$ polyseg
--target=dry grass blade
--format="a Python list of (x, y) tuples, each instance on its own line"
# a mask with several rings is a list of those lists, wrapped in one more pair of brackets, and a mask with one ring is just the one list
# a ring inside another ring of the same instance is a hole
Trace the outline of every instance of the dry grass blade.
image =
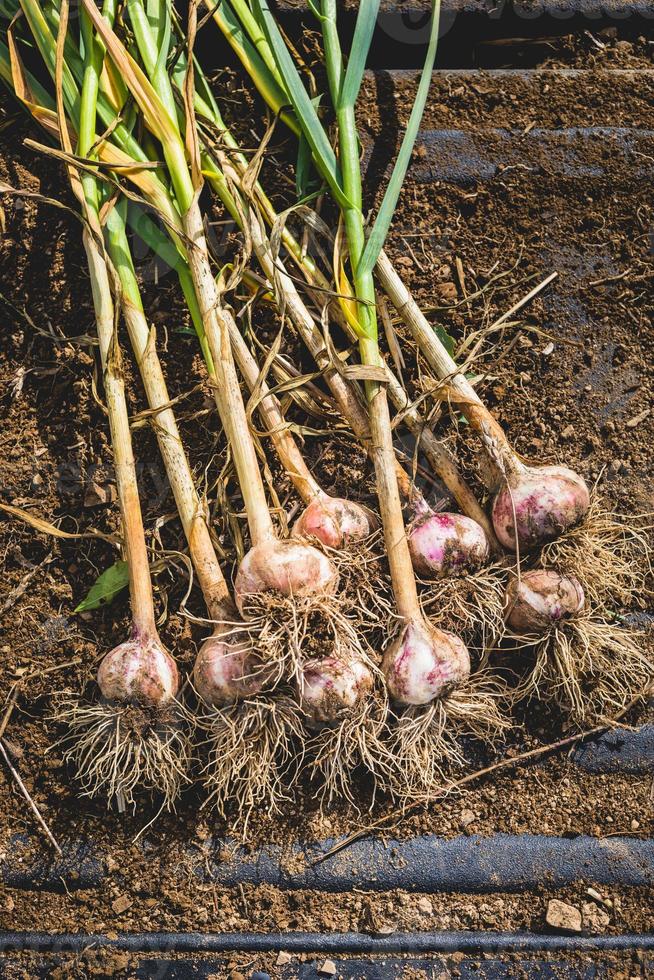
[(62, 530), (55, 525), (19, 507), (0, 503), (0, 511), (24, 522), (39, 532), (65, 540), (78, 540), (88, 538), (98, 538), (115, 545), (120, 545), (120, 539), (114, 535), (109, 535), (91, 528), (84, 532), (67, 532)]
[(6, 751), (3, 739), (0, 736), (0, 750), (9, 771), (39, 824), (57, 853), (62, 856), (62, 851), (26, 787), (18, 772), (12, 764)]
[(149, 130), (165, 145), (178, 144), (179, 136), (175, 122), (171, 120), (165, 107), (147, 77), (138, 64), (131, 56), (100, 13), (92, 0), (82, 0), (83, 5), (98, 34), (106, 46), (111, 57), (130, 89), (143, 115), (144, 121)]
[(491, 324), (480, 331), (469, 334), (459, 347), (457, 353), (460, 358), (469, 347), (473, 347), (465, 364), (469, 364), (477, 355), (486, 338), (495, 331), (506, 325), (512, 315), (519, 311), (533, 299), (554, 280), (558, 277), (558, 272), (553, 272), (531, 290)]

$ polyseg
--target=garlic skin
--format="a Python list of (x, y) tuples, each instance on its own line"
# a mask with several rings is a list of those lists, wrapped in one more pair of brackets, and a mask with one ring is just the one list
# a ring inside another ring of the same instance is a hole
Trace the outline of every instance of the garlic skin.
[(368, 537), (377, 525), (374, 514), (358, 504), (339, 497), (334, 497), (324, 494), (311, 501), (294, 524), (292, 532), (293, 537), (308, 538), (317, 538), (325, 546), (335, 549), (343, 549)]
[(382, 666), (389, 694), (397, 703), (404, 705), (426, 705), (437, 699), (445, 696), (465, 681), (470, 675), (470, 658), (466, 645), (455, 635), (432, 626), (426, 621), (412, 621), (405, 626), (400, 635), (389, 647), (384, 656)]
[(492, 508), (492, 521), (498, 539), (505, 548), (514, 551), (517, 543), (523, 552), (540, 548), (580, 522), (587, 512), (590, 505), (590, 495), (585, 480), (566, 466), (555, 465), (531, 468), (523, 467), (509, 478), (509, 486), (503, 488), (496, 494)]
[(483, 529), (477, 522), (461, 514), (431, 511), (418, 517), (406, 529), (413, 566), (418, 575), (426, 579), (441, 579), (459, 576), (477, 571), (488, 561), (490, 551), (489, 542)]
[(303, 668), (299, 684), (299, 702), (309, 724), (313, 727), (334, 724), (353, 712), (368, 697), (373, 687), (373, 676), (368, 667), (359, 659), (353, 658), (348, 662), (332, 657), (327, 657), (320, 660), (308, 661)]
[(208, 705), (218, 709), (259, 694), (271, 676), (271, 671), (265, 669), (255, 656), (248, 635), (244, 631), (240, 633), (227, 632), (209, 637), (202, 645), (195, 662), (193, 673), (193, 684), (199, 696)]
[(149, 637), (133, 636), (109, 652), (103, 659), (98, 670), (97, 681), (103, 696), (109, 700), (126, 703), (134, 702), (159, 708), (174, 699), (179, 689), (179, 676), (175, 661), (165, 649), (157, 635)]
[(555, 571), (538, 569), (524, 573), (519, 580), (514, 578), (507, 590), (507, 622), (511, 629), (520, 634), (545, 633), (578, 615), (583, 610), (585, 603), (584, 591), (576, 578), (562, 575)]
[(338, 585), (338, 572), (328, 556), (306, 542), (298, 539), (277, 540), (272, 539), (254, 547), (246, 554), (239, 567), (234, 586), (236, 604), (242, 614), (247, 603), (247, 597), (266, 592), (276, 592), (285, 596), (334, 595)]

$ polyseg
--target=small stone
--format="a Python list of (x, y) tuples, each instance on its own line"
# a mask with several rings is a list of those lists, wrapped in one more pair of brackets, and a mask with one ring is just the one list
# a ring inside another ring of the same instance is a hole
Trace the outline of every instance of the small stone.
[(425, 897), (421, 897), (417, 903), (417, 907), (420, 912), (424, 914), (429, 915), (433, 914), (433, 907), (432, 903), (429, 898)]
[(599, 902), (605, 902), (602, 896), (595, 888), (589, 887), (586, 892), (588, 896)]
[(635, 818), (631, 820), (630, 827), (632, 831), (637, 831), (640, 827), (640, 822), (636, 819)]
[(330, 959), (326, 959), (323, 963), (318, 969), (318, 973), (324, 976), (335, 976), (337, 971), (334, 961)]
[(2, 907), (4, 911), (9, 912), (13, 911), (15, 907), (15, 903), (13, 897), (10, 895), (5, 895), (1, 902)]
[(466, 829), (468, 826), (474, 822), (476, 818), (474, 812), (469, 809), (465, 809), (461, 812), (459, 820), (459, 824), (462, 829)]
[(543, 356), (549, 356), (553, 353), (554, 349), (554, 343), (550, 342), (546, 346), (542, 351)]
[(567, 904), (557, 899), (553, 899), (548, 902), (546, 917), (546, 922), (550, 927), (571, 932), (580, 932), (582, 928), (582, 916), (580, 911), (575, 907)]
[(279, 966), (287, 965), (291, 962), (292, 958), (290, 954), (284, 951), (280, 951), (276, 960), (276, 965)]
[(116, 914), (122, 914), (132, 906), (132, 901), (127, 895), (121, 895), (112, 902), (112, 908)]
[(573, 424), (568, 424), (561, 433), (561, 438), (568, 439), (575, 435), (575, 428)]
[(32, 487), (35, 488), (41, 486), (43, 483), (43, 477), (38, 472), (33, 475), (31, 483)]

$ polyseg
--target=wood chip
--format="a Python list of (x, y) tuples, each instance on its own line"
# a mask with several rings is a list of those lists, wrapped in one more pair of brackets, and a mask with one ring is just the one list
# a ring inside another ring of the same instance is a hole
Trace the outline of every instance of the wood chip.
[(292, 958), (290, 954), (284, 951), (280, 951), (276, 960), (276, 965), (279, 966), (287, 965), (291, 962)]
[(116, 898), (112, 903), (112, 908), (116, 914), (122, 914), (131, 907), (133, 903), (129, 897), (125, 895), (123, 895)]
[(349, 380), (361, 380), (386, 382), (388, 379), (386, 368), (362, 364), (347, 366), (342, 371), (343, 376)]
[(647, 408), (641, 412), (637, 415), (633, 417), (626, 422), (626, 427), (631, 428), (635, 428), (649, 416), (651, 412), (651, 408)]

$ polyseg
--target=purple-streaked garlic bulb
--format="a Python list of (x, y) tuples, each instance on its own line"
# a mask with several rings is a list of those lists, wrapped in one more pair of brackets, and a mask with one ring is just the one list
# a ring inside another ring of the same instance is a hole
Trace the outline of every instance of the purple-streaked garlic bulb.
[(389, 647), (384, 655), (382, 667), (386, 680), (389, 694), (394, 701), (404, 705), (425, 705), (448, 694), (466, 680), (470, 673), (470, 657), (466, 646), (456, 635), (439, 629), (424, 621), (415, 620), (408, 623), (399, 636)]
[(97, 681), (103, 696), (109, 700), (128, 703), (133, 702), (156, 707), (162, 707), (176, 697), (179, 687), (179, 676), (175, 662), (165, 649), (157, 636), (144, 638), (135, 635), (109, 652), (103, 659), (98, 670)]
[(589, 491), (583, 479), (573, 471), (565, 466), (554, 465), (539, 467), (522, 467), (509, 477), (509, 486), (500, 490), (495, 497), (492, 509), (492, 519), (496, 534), (502, 545), (508, 549), (515, 550), (517, 529), (517, 541), (521, 550), (527, 551), (541, 547), (581, 521), (585, 515), (590, 505)]
[(331, 595), (335, 593), (338, 583), (338, 572), (328, 556), (309, 544), (298, 539), (277, 540), (271, 539), (254, 547), (246, 554), (239, 567), (235, 582), (235, 597), (238, 608), (242, 612), (249, 596), (270, 592), (288, 596), (301, 597), (309, 595)]
[(409, 545), (413, 566), (418, 575), (428, 579), (442, 579), (475, 572), (487, 562), (490, 550), (488, 540), (484, 531), (478, 523), (470, 518), (456, 513), (435, 512), (428, 510), (413, 521), (407, 529)]
[(198, 694), (206, 704), (215, 707), (223, 707), (256, 695), (262, 690), (270, 674), (258, 660), (246, 633), (237, 634), (226, 632), (222, 635), (216, 634), (208, 638), (201, 647), (195, 662), (193, 673), (193, 684)]
[(553, 570), (533, 570), (523, 574), (520, 579), (513, 579), (507, 590), (507, 623), (517, 633), (529, 634), (534, 633), (544, 633), (579, 614), (583, 610), (585, 599), (583, 590), (576, 578), (564, 576)]
[(308, 661), (303, 667), (299, 685), (299, 695), (300, 705), (306, 716), (309, 724), (315, 727), (337, 723), (341, 719), (357, 709), (369, 695), (373, 686), (373, 677), (371, 671), (360, 659), (354, 658), (347, 661), (333, 657), (327, 657), (320, 660)]
[(346, 548), (349, 544), (358, 542), (368, 537), (376, 525), (375, 517), (369, 510), (354, 502), (338, 497), (334, 497), (324, 494), (311, 501), (295, 523), (292, 532), (293, 536), (308, 538), (315, 537), (328, 547), (336, 549)]

